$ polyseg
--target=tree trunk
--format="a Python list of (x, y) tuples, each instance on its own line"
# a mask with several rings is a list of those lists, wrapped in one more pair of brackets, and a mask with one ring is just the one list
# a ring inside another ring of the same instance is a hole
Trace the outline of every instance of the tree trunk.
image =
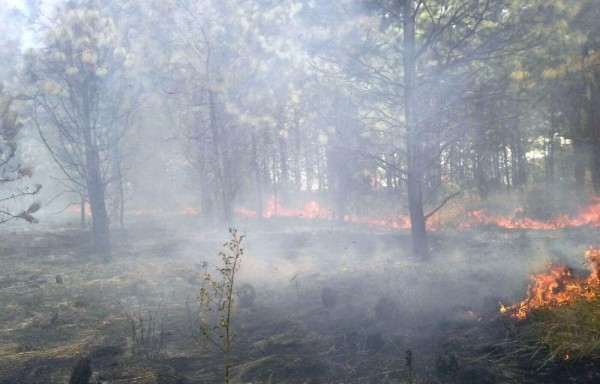
[(229, 198), (229, 190), (226, 175), (225, 163), (223, 153), (223, 149), (226, 144), (222, 139), (219, 125), (217, 119), (217, 108), (215, 95), (212, 89), (208, 91), (209, 104), (210, 127), (213, 140), (213, 149), (215, 160), (214, 169), (219, 187), (219, 197), (221, 204), (221, 217), (225, 222), (229, 222), (232, 215), (231, 206)]
[(515, 170), (516, 173), (513, 177), (513, 186), (518, 187), (525, 185), (527, 181), (527, 167), (528, 165), (526, 155), (526, 150), (524, 146), (524, 142), (520, 126), (520, 121), (518, 117), (515, 118), (515, 152), (516, 163)]
[(347, 155), (341, 148), (334, 146), (328, 148), (327, 164), (328, 188), (335, 203), (335, 218), (342, 221), (347, 214), (347, 202), (352, 195), (353, 189), (352, 176), (351, 172), (348, 168), (348, 164), (349, 160)]
[(316, 166), (317, 189), (320, 192), (324, 192), (326, 188), (325, 173), (323, 170), (323, 157), (320, 150), (318, 146), (315, 146)]
[(574, 160), (574, 173), (575, 185), (577, 193), (581, 195), (584, 193), (585, 183), (585, 175), (587, 151), (586, 145), (584, 140), (577, 138), (579, 139), (573, 139), (572, 141)]
[(393, 155), (384, 155), (384, 160), (389, 164), (385, 167), (386, 185), (386, 189), (389, 195), (393, 195), (394, 189), (394, 173), (392, 169), (391, 163), (395, 162), (394, 161)]
[(273, 196), (273, 211), (272, 213), (274, 217), (278, 215), (277, 209), (278, 205), (278, 194), (279, 174), (278, 174), (276, 150), (275, 146), (272, 146), (271, 151), (272, 149), (272, 159), (271, 164), (272, 164)]
[(98, 152), (92, 138), (92, 133), (88, 130), (84, 133), (86, 145), (85, 153), (86, 163), (86, 183), (92, 219), (92, 237), (95, 250), (101, 254), (106, 255), (110, 252), (110, 235), (108, 214), (106, 209), (105, 194), (105, 185), (102, 177)]
[(107, 256), (110, 251), (110, 231), (105, 199), (105, 186), (101, 170), (99, 153), (94, 136), (90, 113), (92, 96), (87, 92), (92, 92), (93, 87), (87, 87), (83, 93), (82, 110), (82, 126), (85, 149), (86, 173), (86, 184), (92, 219), (92, 234), (94, 249), (101, 254)]
[(503, 183), (503, 173), (501, 167), (502, 162), (500, 155), (499, 150), (494, 149), (493, 152), (492, 160), (493, 178), (494, 182), (493, 187), (495, 191), (499, 190)]
[(80, 227), (83, 229), (87, 228), (86, 227), (86, 201), (82, 194), (82, 196), (80, 198)]
[(600, 124), (598, 124), (595, 129), (595, 136), (592, 143), (593, 147), (590, 156), (591, 167), (590, 165), (594, 193), (596, 196), (600, 196)]
[(256, 208), (255, 206), (257, 217), (259, 219), (263, 217), (263, 195), (261, 174), (260, 167), (260, 163), (258, 159), (257, 140), (256, 135), (253, 131), (251, 135), (252, 143), (252, 150), (253, 166), (255, 182), (256, 194)]
[(416, 112), (416, 68), (415, 37), (415, 12), (412, 0), (404, 0), (403, 15), (404, 49), (404, 72), (405, 82), (404, 86), (405, 120), (407, 135), (407, 181), (413, 255), (417, 258), (424, 260), (429, 258), (428, 242), (422, 197), (422, 190), (423, 174), (422, 147), (417, 130), (418, 126)]
[(302, 176), (301, 153), (302, 144), (301, 142), (300, 123), (297, 111), (295, 111), (294, 114), (293, 128), (291, 137), (293, 141), (293, 166), (294, 184), (297, 192), (302, 191)]
[(589, 91), (588, 122), (591, 140), (590, 157), (590, 168), (592, 179), (593, 190), (595, 195), (600, 195), (600, 110), (600, 71), (594, 72), (595, 81), (588, 83)]
[(489, 191), (488, 174), (489, 154), (487, 141), (485, 133), (485, 107), (484, 102), (483, 89), (480, 89), (480, 99), (475, 101), (474, 105), (475, 123), (476, 124), (474, 142), (474, 178), (477, 188), (479, 196), (483, 199), (487, 198)]
[(476, 150), (474, 162), (474, 176), (479, 196), (483, 199), (487, 198), (489, 191), (489, 187), (487, 177), (487, 169), (486, 165), (488, 162), (487, 158), (483, 154), (482, 156), (483, 149), (480, 148)]
[(546, 169), (546, 182), (549, 184), (553, 184), (555, 180), (555, 152), (556, 146), (555, 139), (555, 135), (558, 130), (556, 114), (552, 108), (550, 108), (550, 125), (547, 138), (548, 142), (546, 150), (546, 163), (545, 161)]
[(197, 138), (197, 163), (200, 187), (200, 207), (201, 213), (205, 219), (212, 219), (213, 211), (213, 202), (209, 182), (210, 178), (207, 171), (207, 165), (209, 163), (206, 140), (207, 142), (207, 134), (202, 124), (202, 116), (201, 112), (196, 112), (194, 118), (195, 129)]
[(124, 217), (125, 197), (125, 193), (123, 181), (123, 173), (121, 167), (121, 160), (122, 160), (118, 141), (119, 133), (114, 128), (110, 133), (110, 142), (112, 178), (116, 184), (116, 189), (111, 192), (116, 194), (115, 213), (119, 223), (120, 229), (124, 231)]
[(281, 175), (280, 179), (281, 191), (282, 195), (286, 196), (288, 189), (289, 174), (288, 161), (288, 155), (287, 138), (280, 137), (278, 141), (279, 153), (279, 159)]
[(502, 164), (503, 170), (504, 175), (502, 176), (506, 185), (506, 190), (510, 190), (511, 187), (510, 168), (508, 152), (508, 146), (505, 144), (503, 144), (502, 153)]
[(109, 222), (106, 208), (105, 197), (105, 190), (99, 167), (99, 162), (94, 159), (94, 154), (86, 154), (86, 158), (88, 162), (88, 177), (87, 184), (90, 206), (92, 217), (92, 231), (94, 247), (97, 252), (106, 255), (110, 252), (110, 237)]
[(521, 126), (518, 119), (516, 123), (517, 135), (517, 148), (518, 174), (519, 176), (516, 185), (521, 186), (527, 184), (527, 169), (528, 165), (527, 160), (527, 151), (525, 148), (525, 141), (521, 133)]

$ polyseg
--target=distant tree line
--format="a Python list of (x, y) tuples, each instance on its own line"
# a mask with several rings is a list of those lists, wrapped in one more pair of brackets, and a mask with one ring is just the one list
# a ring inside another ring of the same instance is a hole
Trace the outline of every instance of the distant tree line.
[(62, 171), (62, 183), (90, 204), (95, 248), (106, 253), (110, 248), (110, 222), (123, 222), (131, 171), (145, 162), (136, 162), (136, 139), (157, 122), (169, 122), (155, 129), (153, 137), (180, 142), (178, 156), (159, 153), (147, 163), (160, 166), (166, 175), (173, 168), (193, 167), (200, 214), (230, 221), (237, 203), (250, 203), (260, 216), (266, 196), (275, 195), (282, 199), (299, 194), (319, 194), (330, 201), (340, 219), (352, 211), (354, 202), (372, 200), (401, 207), (410, 216), (414, 255), (428, 258), (427, 220), (461, 191), (473, 191), (482, 198), (533, 186), (570, 186), (581, 196), (600, 195), (600, 23), (600, 4), (593, 0), (345, 0), (221, 1), (211, 0), (166, 2), (69, 0), (57, 5), (56, 10), (44, 16), (31, 4), (26, 21), (41, 40), (24, 55), (18, 80), (32, 107), (29, 113), (42, 141)]

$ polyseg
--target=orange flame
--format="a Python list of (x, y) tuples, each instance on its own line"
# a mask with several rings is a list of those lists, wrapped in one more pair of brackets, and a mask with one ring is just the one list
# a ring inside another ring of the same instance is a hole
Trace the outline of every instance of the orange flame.
[[(561, 215), (549, 221), (540, 221), (526, 217), (526, 211), (522, 208), (517, 208), (515, 212), (511, 217), (491, 214), (484, 210), (473, 211), (468, 214), (469, 219), (459, 224), (459, 229), (465, 229), (477, 224), (496, 226), (503, 228), (516, 229), (551, 230), (572, 227), (591, 226), (600, 227), (600, 199), (596, 202), (580, 210), (576, 216)], [(289, 208), (282, 206), (275, 196), (271, 196), (266, 200), (263, 214), (263, 218), (280, 217), (294, 217), (306, 219), (334, 220), (334, 215), (331, 209), (323, 207), (316, 201), (311, 201), (305, 204), (303, 208)], [(346, 215), (341, 219), (346, 222), (398, 229), (410, 229), (410, 217), (402, 215), (387, 218), (352, 215)], [(246, 217), (256, 217), (258, 213), (245, 207), (238, 207), (235, 212)], [(439, 228), (431, 219), (426, 222), (428, 230), (434, 231)]]
[(250, 217), (252, 218), (257, 216), (257, 214), (256, 212), (244, 207), (239, 207), (235, 209), (235, 212), (245, 217)]
[[(336, 218), (330, 209), (323, 207), (316, 201), (311, 201), (305, 204), (303, 208), (288, 208), (282, 206), (275, 196), (270, 196), (266, 201), (262, 216), (263, 218), (280, 217), (293, 217), (305, 219), (318, 219), (331, 221)], [(397, 218), (385, 219), (364, 216), (346, 215), (342, 219), (346, 222), (398, 229), (406, 229), (410, 228), (410, 220), (408, 216), (398, 216)], [(246, 217), (256, 217), (258, 213), (245, 207), (238, 207), (235, 212)]]
[(586, 257), (588, 261), (588, 266), (592, 273), (588, 278), (579, 278), (572, 276), (572, 271), (564, 265), (555, 265), (550, 267), (548, 271), (541, 273), (532, 275), (530, 278), (532, 281), (527, 290), (527, 297), (520, 302), (508, 307), (501, 305), (500, 311), (503, 313), (509, 313), (512, 318), (524, 320), (530, 312), (535, 309), (550, 309), (565, 305), (580, 300), (589, 300), (597, 297), (599, 291), (595, 288), (600, 288), (600, 248), (591, 248), (586, 251)]
[(343, 219), (347, 222), (354, 223), (366, 224), (368, 225), (385, 227), (397, 229), (407, 229), (411, 228), (410, 222), (410, 218), (407, 216), (400, 216), (396, 219), (384, 220), (386, 219), (380, 219), (362, 216), (345, 215)]
[[(573, 217), (566, 215), (562, 215), (546, 222), (540, 221), (525, 217), (525, 210), (522, 208), (518, 208), (513, 216), (509, 217), (496, 215), (490, 215), (484, 210), (474, 211), (469, 214), (470, 218), (477, 224), (492, 225), (504, 228), (517, 229), (529, 229), (546, 230), (559, 229), (571, 227), (592, 226), (596, 227), (600, 226), (600, 200), (580, 210), (577, 216)], [(464, 229), (471, 226), (471, 223), (465, 223), (460, 226)]]
[(282, 207), (281, 205), (275, 196), (270, 196), (266, 201), (262, 216), (266, 218), (277, 216), (275, 217), (296, 217), (308, 219), (318, 219), (333, 220), (333, 213), (328, 209), (320, 206), (317, 202), (313, 201), (306, 203), (303, 209), (291, 209)]
[(188, 207), (184, 207), (179, 213), (187, 215), (195, 215), (199, 214), (199, 210), (197, 208), (186, 206)]

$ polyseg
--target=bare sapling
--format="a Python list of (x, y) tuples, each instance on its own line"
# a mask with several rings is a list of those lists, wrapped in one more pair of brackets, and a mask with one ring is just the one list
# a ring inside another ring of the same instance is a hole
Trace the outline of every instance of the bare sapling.
[(124, 307), (124, 313), (131, 330), (131, 340), (132, 354), (138, 354), (149, 360), (157, 359), (160, 355), (164, 344), (164, 335), (163, 322), (160, 315), (161, 307), (160, 302), (155, 310), (144, 310), (136, 312), (126, 310)]
[(207, 272), (204, 276), (204, 281), (197, 298), (204, 313), (213, 311), (214, 315), (209, 318), (202, 316), (200, 320), (200, 331), (204, 338), (214, 345), (222, 352), (224, 361), (224, 382), (229, 384), (229, 373), (231, 366), (231, 353), (234, 336), (231, 327), (231, 322), (234, 300), (236, 291), (235, 284), (236, 272), (239, 268), (244, 251), (241, 245), (245, 235), (238, 235), (236, 228), (230, 228), (231, 240), (223, 244), (224, 250), (219, 252), (222, 264), (217, 267), (218, 274), (215, 278)]

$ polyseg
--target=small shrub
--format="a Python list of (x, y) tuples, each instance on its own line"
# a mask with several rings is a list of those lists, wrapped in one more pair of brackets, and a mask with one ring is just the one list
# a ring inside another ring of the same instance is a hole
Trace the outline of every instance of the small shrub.
[(197, 298), (200, 303), (202, 309), (208, 312), (213, 312), (214, 316), (210, 320), (204, 315), (200, 321), (200, 330), (205, 339), (214, 345), (222, 352), (224, 360), (224, 382), (229, 384), (229, 373), (231, 366), (231, 352), (234, 335), (231, 328), (231, 322), (236, 291), (235, 284), (236, 273), (239, 268), (244, 251), (241, 245), (245, 235), (238, 235), (236, 229), (230, 228), (229, 233), (233, 239), (223, 244), (224, 251), (218, 252), (223, 264), (216, 269), (221, 278), (215, 278), (206, 272), (204, 279), (204, 284), (200, 289), (200, 293)]
[(142, 356), (146, 359), (151, 360), (156, 358), (160, 355), (163, 345), (163, 323), (160, 314), (161, 305), (159, 304), (155, 311), (145, 310), (134, 312), (124, 310), (125, 316), (129, 324), (131, 333), (131, 342), (132, 354), (137, 354)]

